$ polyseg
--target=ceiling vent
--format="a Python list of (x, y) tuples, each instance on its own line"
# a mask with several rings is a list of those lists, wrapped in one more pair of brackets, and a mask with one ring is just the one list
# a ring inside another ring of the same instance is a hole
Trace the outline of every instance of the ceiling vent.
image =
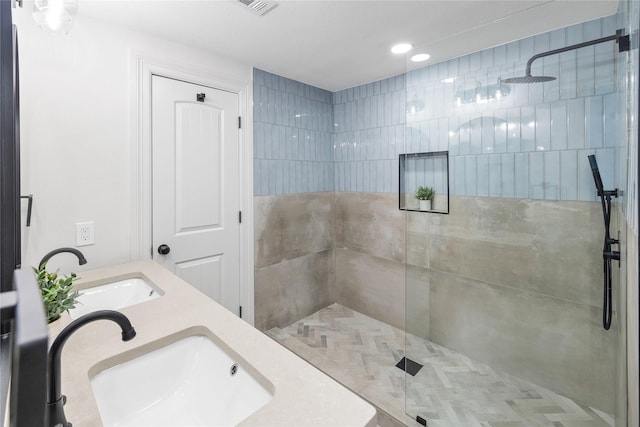
[(257, 15), (262, 16), (264, 15), (277, 6), (277, 4), (275, 1), (265, 0), (237, 0), (241, 3), (249, 8), (251, 12)]

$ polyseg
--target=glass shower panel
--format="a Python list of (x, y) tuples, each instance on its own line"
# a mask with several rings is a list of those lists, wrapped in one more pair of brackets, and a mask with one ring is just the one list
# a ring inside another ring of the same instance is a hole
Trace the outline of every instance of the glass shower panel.
[[(406, 154), (434, 151), (448, 152), (449, 215), (417, 210), (406, 211), (406, 284), (405, 409), (410, 418), (434, 426), (461, 426), (500, 422), (522, 425), (626, 425), (626, 336), (625, 247), (628, 214), (626, 206), (628, 141), (627, 126), (627, 97), (628, 53), (618, 51), (618, 42), (611, 41), (544, 57), (533, 63), (532, 74), (556, 77), (543, 83), (507, 84), (503, 80), (524, 75), (527, 60), (533, 55), (615, 34), (620, 27), (628, 34), (626, 2), (621, 2), (619, 14), (561, 29), (407, 72)], [(619, 190), (612, 201), (610, 250), (620, 252), (621, 261), (612, 260), (612, 320), (610, 330), (603, 328), (603, 244), (605, 233), (603, 213), (589, 162), (590, 154), (596, 157), (605, 190)], [(420, 182), (427, 177), (401, 176), (400, 182)]]

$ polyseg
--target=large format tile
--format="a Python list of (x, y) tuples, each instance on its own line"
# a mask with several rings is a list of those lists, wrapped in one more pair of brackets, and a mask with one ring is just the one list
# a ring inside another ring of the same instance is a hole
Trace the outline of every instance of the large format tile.
[(430, 243), (432, 239), (430, 231), (433, 220), (431, 216), (435, 214), (424, 212), (407, 212), (406, 251), (406, 262), (408, 266), (415, 266), (428, 268), (430, 264)]
[[(637, 309), (631, 312), (636, 314), (628, 317), (628, 307), (629, 289), (626, 282), (632, 276), (627, 276), (627, 271), (636, 270), (638, 257), (633, 255), (633, 245), (622, 244), (612, 249), (620, 249), (620, 263), (613, 261), (613, 270), (612, 281), (614, 285), (613, 302), (613, 309), (617, 311), (617, 319), (627, 319), (627, 321), (612, 322), (610, 331), (615, 333), (617, 338), (616, 367), (617, 382), (616, 395), (616, 419), (620, 425), (634, 425), (627, 422), (628, 412), (627, 398), (628, 390), (628, 378), (637, 378), (637, 376), (629, 376), (627, 364), (628, 346), (633, 345), (631, 337), (627, 342), (627, 337), (634, 336), (627, 332), (629, 327), (628, 318), (633, 317), (638, 318)], [(628, 233), (633, 234), (622, 212), (614, 204), (611, 223), (613, 230), (619, 229), (621, 236), (627, 236), (623, 241), (628, 240)], [(637, 289), (637, 277), (631, 280)]]
[[(640, 376), (638, 363), (639, 357), (639, 341), (640, 333), (638, 313), (638, 308), (640, 304), (638, 281), (638, 263), (630, 261), (627, 273), (627, 286), (628, 290), (627, 297), (627, 305), (628, 313), (635, 313), (627, 318), (628, 331), (627, 356), (628, 400), (630, 402), (638, 402), (640, 398), (640, 384), (639, 380)], [(628, 259), (638, 260), (638, 238), (637, 234), (633, 232), (631, 227), (628, 227), (628, 234), (627, 253)], [(629, 405), (628, 425), (640, 425), (640, 407), (637, 405)]]
[(404, 262), (405, 244), (405, 212), (398, 209), (398, 194), (376, 193), (336, 193), (335, 217), (336, 221), (336, 247), (353, 250), (383, 258), (400, 262)]
[(431, 271), (430, 323), (431, 341), (513, 374), (607, 412), (614, 412), (616, 364), (616, 334), (614, 330), (605, 331), (601, 324), (601, 309), (569, 302), (531, 292), (479, 282), (446, 273)]
[(403, 263), (393, 261), (346, 249), (335, 249), (336, 261), (336, 301), (376, 319), (381, 320), (398, 328), (404, 329), (405, 317), (405, 268)]
[(262, 196), (254, 198), (255, 263), (258, 268), (293, 259), (306, 255), (327, 250), (333, 248), (334, 234), (333, 205), (334, 193), (331, 192), (273, 196)]
[[(432, 269), (486, 282), (525, 289), (564, 299), (594, 306), (600, 306), (602, 297), (602, 241), (604, 234), (602, 215), (599, 204), (588, 202), (572, 202), (469, 198), (457, 197), (452, 199), (452, 215), (432, 215), (429, 228), (428, 265)], [(408, 249), (408, 253), (415, 253), (414, 249)]]
[(409, 333), (426, 339), (430, 339), (430, 286), (431, 274), (430, 270), (419, 267), (408, 265), (406, 269), (406, 301), (405, 330)]
[(308, 255), (269, 266), (257, 268), (255, 274), (255, 327), (262, 330), (285, 326), (314, 312), (332, 303), (335, 299), (333, 292), (334, 280), (334, 258), (332, 249), (320, 253)]

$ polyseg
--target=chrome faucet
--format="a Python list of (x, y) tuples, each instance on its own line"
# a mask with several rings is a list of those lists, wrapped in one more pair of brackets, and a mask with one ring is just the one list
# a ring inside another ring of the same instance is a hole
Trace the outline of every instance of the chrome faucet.
[(111, 310), (102, 310), (89, 313), (72, 322), (64, 328), (56, 338), (51, 346), (48, 354), (47, 367), (47, 393), (46, 414), (48, 421), (48, 425), (54, 427), (72, 427), (72, 424), (66, 420), (63, 407), (66, 402), (66, 397), (61, 394), (61, 354), (63, 346), (69, 337), (76, 331), (88, 323), (101, 319), (110, 320), (118, 324), (122, 331), (122, 341), (129, 341), (135, 337), (136, 333), (129, 320), (125, 315), (119, 312)]
[(42, 259), (38, 265), (38, 268), (41, 269), (43, 264), (47, 263), (52, 257), (60, 253), (65, 253), (65, 252), (74, 254), (78, 259), (79, 265), (83, 265), (87, 263), (87, 261), (82, 253), (78, 250), (74, 248), (65, 247), (61, 248), (55, 249), (46, 254)]

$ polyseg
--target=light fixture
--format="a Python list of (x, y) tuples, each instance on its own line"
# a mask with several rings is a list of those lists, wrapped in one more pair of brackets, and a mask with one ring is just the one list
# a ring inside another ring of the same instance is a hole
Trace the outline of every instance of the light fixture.
[(418, 112), (423, 110), (425, 105), (423, 100), (418, 100), (416, 96), (414, 96), (412, 101), (407, 103), (406, 111), (407, 113), (412, 115), (417, 113)]
[(459, 107), (463, 104), (471, 103), (484, 104), (497, 101), (499, 102), (510, 93), (511, 89), (509, 85), (498, 79), (497, 83), (492, 85), (484, 86), (479, 81), (476, 88), (468, 90), (460, 89), (456, 92), (455, 103)]
[(404, 54), (410, 51), (413, 47), (413, 45), (409, 43), (399, 43), (391, 47), (391, 52), (395, 54)]
[(430, 55), (425, 53), (421, 53), (414, 55), (411, 57), (411, 61), (416, 62), (422, 62), (428, 60), (430, 57)]
[(55, 34), (67, 34), (72, 24), (72, 20), (78, 9), (78, 0), (35, 0), (33, 8), (33, 18), (40, 28), (47, 32)]

